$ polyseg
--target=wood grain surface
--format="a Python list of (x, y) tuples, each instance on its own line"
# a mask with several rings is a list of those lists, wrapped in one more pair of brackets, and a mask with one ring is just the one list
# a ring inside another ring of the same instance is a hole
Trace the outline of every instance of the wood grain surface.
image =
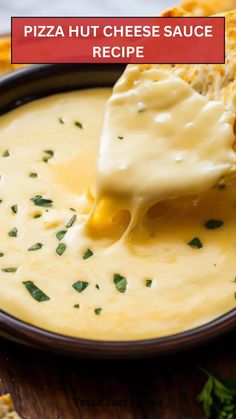
[(204, 418), (201, 408), (197, 402), (196, 397), (205, 382), (205, 377), (198, 369), (198, 365), (203, 366), (219, 377), (226, 378), (236, 378), (236, 341), (234, 332), (214, 341), (209, 345), (187, 352), (166, 357), (138, 360), (114, 360), (110, 361), (77, 359), (38, 351), (14, 344), (5, 340), (0, 339), (0, 394), (11, 392), (18, 411), (25, 419), (152, 419), (200, 419)]

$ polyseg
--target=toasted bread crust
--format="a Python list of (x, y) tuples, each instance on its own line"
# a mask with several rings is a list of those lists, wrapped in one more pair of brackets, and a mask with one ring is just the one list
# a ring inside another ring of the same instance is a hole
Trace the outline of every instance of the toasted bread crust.
[(235, 46), (236, 40), (236, 11), (230, 11), (219, 15), (225, 17), (226, 25), (226, 55), (225, 64), (188, 64), (165, 65), (165, 68), (176, 74), (191, 85), (194, 89), (211, 100), (221, 100), (226, 106), (226, 108), (236, 111), (236, 50)]
[(6, 37), (4, 38), (0, 38), (0, 76), (8, 72), (13, 71), (23, 66), (21, 65), (11, 64), (11, 42), (10, 37)]
[(14, 404), (13, 402), (10, 394), (5, 394), (7, 395), (0, 396), (0, 419), (21, 419), (20, 417), (15, 410)]
[(162, 15), (167, 17), (182, 16), (208, 16), (213, 14), (222, 13), (235, 9), (236, 9), (236, 0), (185, 0), (178, 6), (172, 8), (164, 12)]

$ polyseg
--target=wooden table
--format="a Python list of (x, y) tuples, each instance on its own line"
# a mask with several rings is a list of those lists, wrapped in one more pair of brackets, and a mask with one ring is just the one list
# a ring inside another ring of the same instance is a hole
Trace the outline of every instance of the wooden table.
[[(236, 378), (236, 346), (235, 333), (231, 333), (205, 346), (190, 352), (160, 358), (139, 360), (111, 361), (75, 359), (58, 355), (45, 353), (13, 344), (2, 339), (0, 341), (0, 394), (10, 392), (14, 399), (18, 412), (26, 419), (197, 419), (204, 418), (201, 408), (195, 399), (206, 379), (196, 366), (202, 365), (216, 375), (226, 378)], [(111, 402), (113, 406), (107, 406)]]

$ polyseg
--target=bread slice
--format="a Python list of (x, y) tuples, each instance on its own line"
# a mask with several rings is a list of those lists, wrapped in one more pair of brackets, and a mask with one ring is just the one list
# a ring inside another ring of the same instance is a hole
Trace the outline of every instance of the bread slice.
[(0, 76), (12, 71), (13, 71), (24, 66), (25, 65), (11, 64), (11, 42), (10, 37), (0, 37)]
[[(164, 65), (167, 70), (176, 74), (188, 83), (198, 92), (211, 100), (219, 100), (223, 102), (226, 108), (236, 112), (236, 10), (218, 14), (217, 16), (224, 16), (226, 24), (226, 32), (225, 36), (226, 46), (226, 55), (225, 64), (190, 64)], [(212, 1), (208, 0), (200, 1), (195, 1), (187, 0), (180, 6), (163, 13), (164, 16), (186, 16), (198, 14), (204, 15), (211, 11), (217, 11), (224, 7), (226, 8), (233, 6), (236, 8), (236, 0)]]
[(185, 0), (178, 6), (173, 7), (162, 14), (162, 15), (167, 17), (182, 16), (207, 16), (219, 13), (223, 13), (231, 10), (236, 9), (236, 0)]
[(13, 402), (10, 394), (5, 394), (7, 395), (0, 396), (0, 419), (21, 419), (20, 417), (15, 410), (14, 404)]

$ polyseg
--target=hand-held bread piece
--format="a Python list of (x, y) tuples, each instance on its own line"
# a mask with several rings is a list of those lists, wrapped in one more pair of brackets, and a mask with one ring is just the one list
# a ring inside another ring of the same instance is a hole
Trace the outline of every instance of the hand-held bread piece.
[[(224, 177), (233, 174), (236, 168), (236, 154), (233, 149), (235, 139), (234, 126), (236, 105), (235, 92), (236, 53), (234, 47), (236, 36), (236, 12), (225, 12), (226, 24), (226, 63), (215, 65), (204, 64), (200, 65), (155, 65), (151, 64), (129, 65), (114, 87), (112, 95), (108, 102), (105, 115), (98, 160), (98, 194), (105, 196), (118, 194), (120, 200), (124, 195), (127, 202), (135, 197), (141, 201), (152, 202), (189, 195), (200, 194), (208, 190)], [(117, 137), (121, 141), (114, 141)]]
[(165, 68), (179, 76), (194, 88), (197, 92), (211, 100), (220, 100), (227, 107), (225, 108), (230, 110), (236, 113), (236, 34), (236, 10), (230, 11), (220, 15), (225, 17), (226, 27), (225, 41), (226, 53), (225, 64), (193, 64), (185, 65), (181, 64), (171, 65), (165, 65)]

